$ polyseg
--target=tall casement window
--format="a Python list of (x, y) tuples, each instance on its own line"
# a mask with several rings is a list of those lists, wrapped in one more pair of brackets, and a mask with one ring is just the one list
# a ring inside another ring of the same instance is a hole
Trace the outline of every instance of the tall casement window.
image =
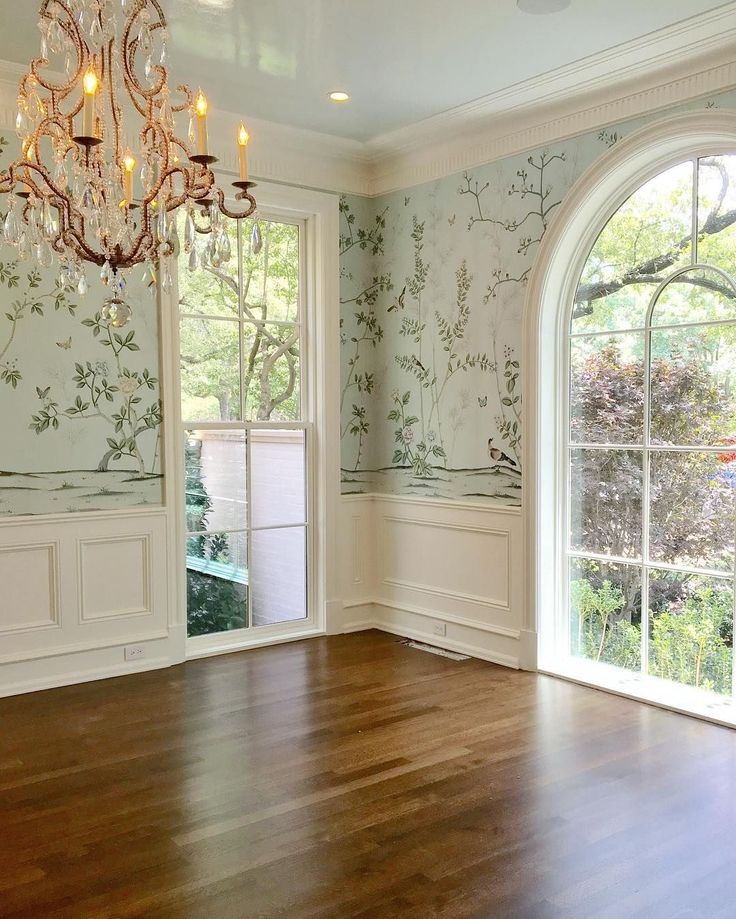
[[(198, 240), (194, 255), (182, 251), (179, 262), (181, 401), (181, 442), (185, 457), (186, 583), (188, 633), (191, 638), (242, 629), (244, 637), (276, 631), (308, 617), (307, 578), (310, 539), (307, 461), (311, 429), (305, 377), (303, 296), (304, 224), (260, 217), (257, 221), (230, 221), (227, 226), (229, 246), (202, 255), (207, 239)], [(189, 271), (190, 259), (203, 259), (204, 271)]]
[(564, 640), (569, 658), (590, 667), (616, 667), (642, 678), (668, 681), (674, 693), (678, 684), (730, 698), (733, 689), (734, 550), (736, 475), (736, 156), (712, 155), (677, 164), (643, 184), (608, 221), (587, 258), (572, 307), (568, 341), (569, 396), (567, 418), (566, 590)]

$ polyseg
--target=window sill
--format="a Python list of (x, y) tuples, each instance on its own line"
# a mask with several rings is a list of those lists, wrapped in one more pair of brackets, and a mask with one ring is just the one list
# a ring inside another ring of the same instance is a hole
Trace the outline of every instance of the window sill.
[(721, 697), (716, 694), (637, 673), (630, 673), (608, 665), (574, 658), (569, 658), (553, 663), (540, 664), (539, 672), (561, 678), (593, 688), (599, 689), (675, 712), (693, 716), (729, 727), (736, 727), (736, 706), (732, 698)]

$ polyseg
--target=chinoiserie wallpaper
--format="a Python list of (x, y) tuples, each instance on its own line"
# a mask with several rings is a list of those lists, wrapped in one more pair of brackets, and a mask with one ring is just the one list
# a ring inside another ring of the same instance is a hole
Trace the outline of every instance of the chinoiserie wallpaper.
[[(374, 492), (520, 504), (522, 476), (523, 396), (520, 386), (521, 330), (525, 288), (540, 242), (564, 196), (578, 177), (609, 147), (660, 113), (508, 158), (443, 179), (373, 199), (346, 196), (341, 200), (342, 493)], [(736, 108), (736, 92), (682, 106), (682, 110), (706, 107)]]
[[(99, 316), (107, 291), (99, 279), (99, 270), (87, 267), (88, 290), (80, 295), (76, 284), (63, 279), (56, 259), (52, 267), (42, 267), (32, 246), (27, 260), (19, 261), (17, 249), (0, 239), (0, 515), (40, 514), (118, 508), (162, 503), (159, 383), (158, 379), (158, 330), (155, 304), (136, 271), (129, 272), (127, 298), (133, 309), (133, 320), (118, 332)], [(8, 163), (18, 152), (16, 137), (1, 137), (0, 164)]]

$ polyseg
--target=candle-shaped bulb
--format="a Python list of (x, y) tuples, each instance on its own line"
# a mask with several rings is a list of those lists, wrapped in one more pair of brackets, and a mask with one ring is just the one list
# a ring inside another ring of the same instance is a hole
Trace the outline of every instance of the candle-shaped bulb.
[(84, 137), (91, 137), (95, 136), (95, 99), (99, 84), (97, 76), (93, 68), (91, 66), (84, 75), (83, 80), (83, 92), (84, 96), (83, 113), (83, 127), (82, 132)]
[(123, 160), (123, 178), (125, 206), (129, 206), (132, 202), (133, 192), (133, 175), (137, 162), (130, 150), (126, 150)]
[(85, 95), (95, 95), (98, 87), (98, 79), (95, 71), (91, 68), (89, 68), (83, 78), (83, 87)]
[(243, 122), (241, 122), (239, 129), (237, 138), (239, 149), (239, 169), (240, 181), (248, 181), (247, 147), (249, 140), (249, 134)]
[(197, 128), (196, 134), (197, 142), (197, 154), (201, 156), (208, 155), (207, 117), (208, 103), (200, 87), (195, 102), (195, 108)]

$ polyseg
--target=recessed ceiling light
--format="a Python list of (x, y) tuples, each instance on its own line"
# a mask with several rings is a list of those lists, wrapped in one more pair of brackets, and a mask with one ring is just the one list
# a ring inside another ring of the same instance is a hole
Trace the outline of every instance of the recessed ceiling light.
[(561, 11), (570, 6), (571, 0), (517, 0), (517, 5), (522, 11), (536, 15), (541, 15), (553, 13)]
[(331, 101), (339, 103), (344, 103), (350, 101), (350, 96), (347, 92), (343, 91), (334, 91), (329, 93), (329, 97)]

